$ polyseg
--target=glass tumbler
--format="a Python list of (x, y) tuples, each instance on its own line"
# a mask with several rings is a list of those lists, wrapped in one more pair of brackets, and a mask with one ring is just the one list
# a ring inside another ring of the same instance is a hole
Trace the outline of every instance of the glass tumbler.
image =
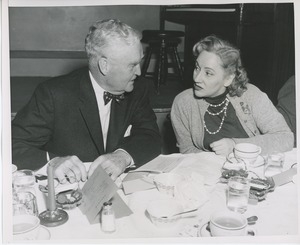
[(33, 171), (31, 170), (26, 169), (22, 170), (19, 170), (13, 173), (13, 187), (16, 192), (30, 192), (34, 195), (36, 195), (35, 188), (35, 176)]
[(265, 177), (270, 177), (277, 174), (281, 173), (283, 170), (284, 158), (284, 154), (282, 153), (273, 153), (268, 155), (267, 154), (267, 159), (265, 167), (264, 172)]
[(14, 216), (21, 215), (31, 215), (38, 216), (39, 213), (38, 210), (36, 198), (31, 192), (15, 192), (13, 196), (13, 214)]
[(229, 177), (228, 184), (227, 201), (227, 205), (228, 209), (229, 209), (236, 212), (243, 213), (247, 210), (248, 204), (249, 194), (250, 188), (250, 184), (248, 179), (243, 177), (237, 176), (235, 176), (230, 178)]

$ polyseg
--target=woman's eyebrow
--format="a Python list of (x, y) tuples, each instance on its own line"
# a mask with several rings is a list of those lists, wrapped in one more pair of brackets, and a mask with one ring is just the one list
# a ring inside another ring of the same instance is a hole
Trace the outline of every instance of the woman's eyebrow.
[(204, 67), (205, 70), (209, 70), (215, 72), (215, 70), (213, 68), (209, 67)]

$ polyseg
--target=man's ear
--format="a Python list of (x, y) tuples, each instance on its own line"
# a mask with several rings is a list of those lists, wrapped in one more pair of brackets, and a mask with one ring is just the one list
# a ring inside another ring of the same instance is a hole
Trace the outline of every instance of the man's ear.
[(234, 78), (235, 78), (235, 74), (230, 74), (232, 75), (228, 75), (224, 82), (224, 86), (227, 87), (232, 83)]
[(98, 66), (100, 71), (103, 75), (106, 75), (108, 71), (108, 62), (106, 57), (101, 57), (98, 62)]

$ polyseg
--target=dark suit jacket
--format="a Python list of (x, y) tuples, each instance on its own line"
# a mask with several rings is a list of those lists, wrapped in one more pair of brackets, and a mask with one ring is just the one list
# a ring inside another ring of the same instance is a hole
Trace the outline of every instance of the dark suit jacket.
[[(112, 103), (110, 122), (109, 126), (106, 151), (104, 151), (101, 127), (96, 97), (89, 77), (88, 68), (77, 70), (67, 75), (54, 78), (39, 84), (28, 104), (18, 112), (12, 123), (12, 140), (13, 164), (17, 165), (19, 169), (31, 169), (35, 170), (43, 166), (46, 162), (46, 151), (48, 151), (51, 157), (60, 156), (77, 155), (82, 162), (89, 162), (93, 161), (100, 155), (111, 152), (119, 148), (126, 150), (132, 157), (137, 167), (140, 166), (160, 154), (161, 141), (155, 115), (149, 103), (148, 94), (149, 89), (148, 84), (145, 80), (140, 79), (135, 82), (134, 90), (130, 93), (127, 93), (124, 100), (120, 103)], [(129, 137), (124, 137), (125, 132), (129, 125), (132, 125), (131, 134)]]

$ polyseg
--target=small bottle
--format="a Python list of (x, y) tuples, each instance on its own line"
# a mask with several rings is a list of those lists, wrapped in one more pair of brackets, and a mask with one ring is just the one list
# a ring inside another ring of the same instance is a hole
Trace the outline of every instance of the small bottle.
[(102, 211), (101, 214), (101, 223), (102, 229), (104, 232), (111, 233), (115, 231), (116, 230), (115, 219), (115, 214), (113, 209), (112, 204), (111, 202), (105, 202), (103, 205)]

